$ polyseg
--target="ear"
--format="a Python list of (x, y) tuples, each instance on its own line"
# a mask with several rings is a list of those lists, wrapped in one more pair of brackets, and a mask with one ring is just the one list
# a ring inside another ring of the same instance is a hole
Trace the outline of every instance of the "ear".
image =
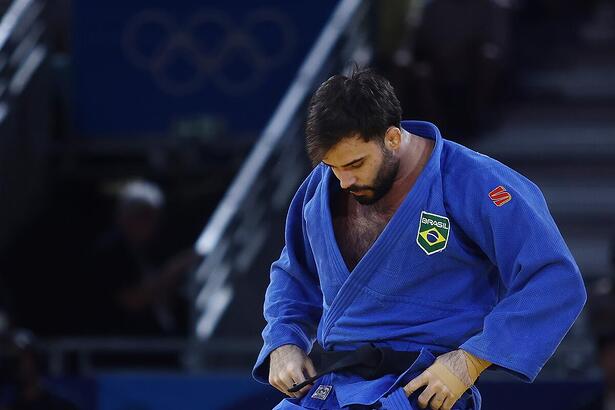
[(397, 127), (392, 126), (387, 129), (384, 138), (384, 143), (387, 148), (391, 150), (396, 150), (400, 148), (401, 142), (402, 137), (401, 130)]

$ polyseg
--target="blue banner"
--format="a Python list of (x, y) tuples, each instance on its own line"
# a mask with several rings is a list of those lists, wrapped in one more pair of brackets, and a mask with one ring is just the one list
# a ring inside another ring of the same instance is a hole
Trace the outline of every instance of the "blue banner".
[(99, 403), (98, 410), (243, 410), (271, 409), (283, 398), (276, 392), (272, 388), (258, 384), (249, 377), (245, 376), (219, 374), (207, 376), (149, 375), (104, 375), (98, 378), (99, 393)]
[(331, 13), (336, 2), (314, 2), (307, 0), (257, 2), (212, 0), (205, 2), (193, 0), (170, 1), (150, 0), (92, 2), (79, 0), (73, 6), (73, 42), (74, 114), (76, 130), (80, 135), (109, 137), (142, 136), (159, 136), (171, 133), (187, 120), (204, 117), (212, 118), (222, 124), (223, 128), (235, 134), (252, 134), (261, 130), (282, 96)]

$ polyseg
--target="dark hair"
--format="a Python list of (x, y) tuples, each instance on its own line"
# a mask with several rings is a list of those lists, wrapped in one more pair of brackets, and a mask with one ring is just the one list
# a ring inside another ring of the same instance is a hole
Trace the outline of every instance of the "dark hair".
[(308, 154), (314, 165), (321, 161), (326, 152), (344, 138), (357, 133), (366, 141), (377, 140), (381, 142), (386, 130), (391, 126), (400, 126), (401, 118), (401, 106), (392, 86), (385, 78), (368, 69), (354, 71), (349, 77), (342, 75), (335, 75), (321, 84), (312, 97), (309, 104), (306, 127), (306, 147)]

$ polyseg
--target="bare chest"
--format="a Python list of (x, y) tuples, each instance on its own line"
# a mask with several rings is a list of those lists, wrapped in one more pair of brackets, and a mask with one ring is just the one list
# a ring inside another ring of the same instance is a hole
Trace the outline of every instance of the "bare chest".
[(352, 210), (345, 214), (341, 214), (334, 217), (333, 222), (337, 244), (348, 269), (352, 271), (374, 243), (383, 231), (391, 217), (393, 212), (382, 212), (359, 210)]

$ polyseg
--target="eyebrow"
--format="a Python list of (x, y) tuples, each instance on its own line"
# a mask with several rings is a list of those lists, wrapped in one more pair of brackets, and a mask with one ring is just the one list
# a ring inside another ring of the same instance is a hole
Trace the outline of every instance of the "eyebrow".
[[(365, 157), (366, 156), (353, 160), (348, 163), (341, 166), (341, 168), (344, 168), (354, 164), (364, 159)], [(331, 167), (335, 167), (334, 166), (327, 163), (323, 161), (322, 162), (326, 165)]]

